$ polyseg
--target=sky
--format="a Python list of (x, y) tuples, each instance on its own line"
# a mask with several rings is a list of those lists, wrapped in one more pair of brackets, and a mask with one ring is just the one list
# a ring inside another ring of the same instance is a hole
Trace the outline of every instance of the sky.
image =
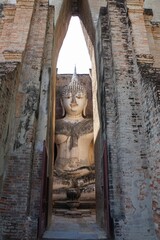
[(78, 17), (72, 17), (70, 21), (70, 22), (67, 33), (60, 51), (57, 64), (58, 72), (59, 74), (68, 73), (73, 73), (75, 65), (76, 65), (77, 73), (85, 73), (83, 74), (89, 73), (89, 69), (91, 68), (91, 63), (86, 44), (82, 30), (80, 23), (80, 21)]

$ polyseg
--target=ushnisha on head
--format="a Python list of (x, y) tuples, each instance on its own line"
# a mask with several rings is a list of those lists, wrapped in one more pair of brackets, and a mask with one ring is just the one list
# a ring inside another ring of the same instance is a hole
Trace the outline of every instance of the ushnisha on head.
[(76, 70), (75, 70), (70, 83), (67, 86), (63, 87), (61, 94), (61, 103), (63, 111), (63, 114), (61, 115), (72, 118), (76, 118), (86, 116), (85, 110), (86, 110), (88, 100), (87, 97), (87, 93), (86, 89), (82, 83), (81, 84), (76, 73)]
[(70, 83), (69, 84), (69, 85), (64, 86), (62, 91), (61, 93), (62, 97), (64, 97), (68, 96), (68, 94), (76, 95), (78, 93), (82, 95), (86, 95), (87, 97), (87, 93), (86, 89), (82, 83), (81, 84), (76, 73), (76, 70), (75, 70)]

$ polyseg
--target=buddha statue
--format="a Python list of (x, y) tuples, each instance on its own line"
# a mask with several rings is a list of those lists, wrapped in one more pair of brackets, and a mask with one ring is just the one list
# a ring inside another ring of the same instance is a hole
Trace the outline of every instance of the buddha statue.
[(57, 176), (61, 176), (67, 179), (71, 178), (76, 179), (86, 176), (89, 174), (94, 172), (93, 142), (93, 120), (86, 117), (86, 109), (88, 100), (87, 97), (87, 91), (85, 87), (80, 82), (76, 73), (76, 68), (75, 70), (70, 83), (62, 89), (61, 93), (61, 97), (60, 101), (62, 106), (62, 112), (63, 118), (56, 120), (55, 139), (57, 150), (57, 154), (55, 162), (55, 172)]

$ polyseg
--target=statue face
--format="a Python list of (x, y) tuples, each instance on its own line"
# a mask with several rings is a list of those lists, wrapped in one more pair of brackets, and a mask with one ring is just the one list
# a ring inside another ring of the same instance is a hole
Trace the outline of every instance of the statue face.
[(62, 103), (65, 110), (67, 114), (71, 115), (72, 116), (82, 115), (83, 110), (86, 108), (87, 104), (87, 98), (85, 94), (80, 92), (74, 93), (70, 92), (68, 93), (64, 96), (62, 98)]

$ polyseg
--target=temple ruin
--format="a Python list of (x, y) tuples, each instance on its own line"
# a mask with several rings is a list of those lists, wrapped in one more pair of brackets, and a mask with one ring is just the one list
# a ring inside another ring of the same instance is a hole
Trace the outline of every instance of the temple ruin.
[[(106, 233), (106, 239), (125, 240), (156, 240), (160, 239), (160, 4), (159, 0), (17, 0), (1, 0), (0, 5), (0, 161), (0, 239), (5, 240), (13, 239), (20, 240), (30, 240), (43, 239), (52, 222), (57, 211), (53, 210), (53, 199), (55, 160), (57, 152), (55, 149), (56, 119), (61, 110), (57, 102), (57, 85), (62, 86), (62, 81), (69, 82), (73, 75), (67, 76), (57, 75), (57, 59), (72, 16), (76, 16), (80, 18), (92, 65), (90, 75), (77, 75), (86, 85), (90, 81), (88, 116), (93, 119), (93, 135), (95, 170), (95, 197), (93, 203), (91, 198), (88, 206), (93, 207), (96, 218), (96, 224)], [(92, 165), (87, 164), (87, 168), (93, 170)], [(58, 208), (64, 204), (58, 202)], [(86, 206), (82, 200), (81, 206)], [(75, 199), (82, 199), (76, 195)]]

